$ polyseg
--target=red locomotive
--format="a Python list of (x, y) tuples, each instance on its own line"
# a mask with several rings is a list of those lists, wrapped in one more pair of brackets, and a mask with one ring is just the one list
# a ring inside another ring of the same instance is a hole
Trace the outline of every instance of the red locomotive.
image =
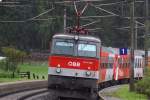
[(86, 94), (85, 95), (83, 99), (87, 99), (92, 98), (89, 100), (96, 100), (98, 87), (97, 81), (99, 78), (100, 58), (99, 53), (100, 55), (100, 49), (101, 43), (100, 39), (96, 38), (97, 37), (79, 35), (63, 34), (57, 34), (53, 36), (52, 43), (51, 54), (49, 58), (48, 85), (50, 89), (56, 89), (57, 88), (70, 91), (71, 92), (75, 92), (77, 97), (80, 95)]

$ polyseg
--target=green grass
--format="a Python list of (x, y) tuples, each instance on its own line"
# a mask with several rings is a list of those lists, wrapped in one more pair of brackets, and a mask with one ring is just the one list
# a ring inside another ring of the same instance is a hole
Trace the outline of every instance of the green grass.
[(125, 85), (116, 91), (110, 94), (107, 95), (115, 97), (122, 99), (120, 100), (148, 100), (146, 95), (140, 94), (133, 92), (129, 92), (129, 86), (127, 85)]
[(24, 72), (29, 71), (31, 74), (31, 79), (33, 79), (33, 73), (37, 76), (39, 76), (39, 79), (42, 79), (42, 76), (46, 77), (44, 78), (47, 79), (48, 73), (48, 66), (47, 62), (41, 62), (39, 63), (27, 63), (21, 64), (19, 65), (21, 73), (22, 72)]
[(15, 78), (12, 78), (12, 72), (6, 72), (2, 70), (0, 70), (0, 83), (5, 82), (13, 82), (19, 80), (23, 80), (21, 79), (16, 75), (15, 74)]
[(23, 80), (25, 79), (17, 78), (0, 78), (0, 83), (9, 82), (14, 82)]
[[(30, 80), (33, 80), (33, 72), (35, 75), (37, 79), (37, 75), (41, 81), (43, 75), (44, 76), (46, 81), (48, 77), (48, 66), (47, 62), (31, 62), (33, 63), (28, 63), (20, 64), (18, 65), (20, 70), (20, 72), (25, 72), (29, 71), (31, 75), (31, 79)], [(17, 74), (16, 72), (15, 78), (11, 78), (12, 74), (12, 72), (5, 72), (1, 70), (0, 71), (0, 83), (7, 82), (12, 82), (24, 80), (29, 80), (27, 78), (20, 78)]]

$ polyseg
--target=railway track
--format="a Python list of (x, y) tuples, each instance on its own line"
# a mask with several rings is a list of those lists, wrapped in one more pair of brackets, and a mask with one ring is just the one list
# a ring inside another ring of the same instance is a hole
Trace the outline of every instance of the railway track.
[[(23, 82), (8, 84), (3, 84), (1, 85), (0, 83), (0, 100), (54, 100), (52, 99), (51, 99), (53, 95), (54, 94), (52, 90), (51, 91), (47, 89), (47, 81), (33, 81), (29, 82)], [(59, 100), (81, 100), (83, 99), (71, 98), (64, 98), (60, 97)], [(100, 92), (99, 94), (100, 96), (100, 100), (107, 100), (103, 95), (102, 96)], [(110, 87), (109, 85), (108, 87), (104, 87), (106, 88)], [(102, 89), (101, 93), (103, 91)]]
[[(53, 95), (54, 95), (53, 90), (48, 90), (47, 87), (47, 81), (29, 81), (25, 82), (11, 83), (4, 84), (0, 84), (0, 100), (54, 100), (52, 99), (51, 99)], [(71, 98), (65, 98), (59, 97), (59, 100), (81, 100), (83, 99)]]
[(26, 100), (26, 99), (35, 95), (36, 95), (48, 92), (49, 91), (45, 88), (41, 89), (39, 89), (24, 91), (10, 94), (6, 96), (1, 97), (0, 100)]
[[(24, 91), (16, 93), (13, 93), (6, 96), (1, 97), (0, 100), (54, 100), (50, 98), (52, 98), (52, 92), (50, 91), (46, 88), (41, 88), (43, 89), (39, 89)], [(82, 100), (84, 99), (71, 98), (67, 98), (59, 97), (59, 99), (57, 100)]]

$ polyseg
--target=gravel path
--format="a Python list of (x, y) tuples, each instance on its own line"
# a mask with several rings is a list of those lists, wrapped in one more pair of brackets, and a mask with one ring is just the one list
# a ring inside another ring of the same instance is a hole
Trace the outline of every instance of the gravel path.
[(105, 100), (122, 100), (120, 99), (115, 97), (107, 96), (108, 93), (110, 93), (114, 92), (119, 89), (122, 85), (119, 85), (115, 86), (109, 87), (100, 91), (99, 93), (104, 99)]

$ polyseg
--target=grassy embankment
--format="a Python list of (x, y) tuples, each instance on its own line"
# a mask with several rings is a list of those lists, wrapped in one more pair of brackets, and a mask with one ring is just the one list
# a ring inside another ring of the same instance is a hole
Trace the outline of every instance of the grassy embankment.
[(141, 94), (133, 92), (129, 92), (129, 86), (127, 85), (125, 85), (123, 86), (116, 91), (112, 93), (106, 95), (119, 98), (122, 100), (148, 100), (146, 95)]
[[(47, 78), (48, 71), (47, 62), (36, 62), (32, 63), (34, 62), (30, 63), (19, 64), (19, 68), (21, 72), (25, 72), (29, 71), (31, 76), (31, 79), (30, 80), (33, 80), (33, 72), (35, 74), (36, 78), (36, 80), (38, 75), (39, 79), (43, 79), (42, 78), (43, 75), (46, 80)], [(12, 72), (5, 72), (1, 70), (0, 71), (0, 83), (5, 82), (11, 82), (25, 80), (29, 80), (27, 78), (21, 78), (16, 74), (15, 73), (15, 78), (11, 78)]]

